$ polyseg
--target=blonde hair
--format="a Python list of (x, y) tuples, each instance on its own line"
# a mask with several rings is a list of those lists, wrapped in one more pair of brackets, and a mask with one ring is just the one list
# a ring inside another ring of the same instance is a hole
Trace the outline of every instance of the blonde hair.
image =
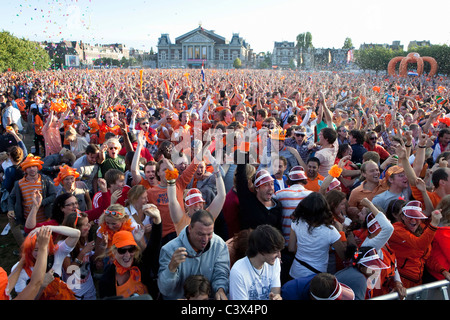
[(140, 196), (146, 192), (148, 190), (142, 185), (139, 184), (134, 186), (128, 191), (127, 196), (126, 204), (127, 206), (138, 200)]
[(107, 215), (104, 213), (100, 216), (99, 221), (99, 225), (102, 225), (105, 221), (105, 217), (107, 216), (111, 217), (116, 220), (121, 221), (125, 221), (129, 219), (130, 218), (128, 214), (125, 212), (125, 208), (122, 205), (118, 204), (111, 204), (107, 209), (108, 211), (112, 211), (119, 212), (123, 214), (122, 216), (118, 215)]
[(109, 138), (105, 143), (109, 148), (110, 144), (114, 144), (114, 145), (119, 147), (120, 149), (122, 146), (118, 138), (116, 137), (111, 137), (113, 138)]

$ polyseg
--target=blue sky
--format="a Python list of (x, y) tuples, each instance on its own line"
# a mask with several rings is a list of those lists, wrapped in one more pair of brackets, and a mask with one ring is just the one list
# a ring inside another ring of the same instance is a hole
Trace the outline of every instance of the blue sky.
[(272, 51), (275, 41), (295, 41), (296, 35), (307, 31), (311, 32), (314, 46), (320, 48), (341, 48), (346, 37), (350, 37), (357, 48), (363, 43), (389, 43), (398, 39), (406, 48), (410, 40), (429, 40), (434, 44), (450, 44), (450, 27), (443, 14), (450, 12), (450, 0), (415, 1), (389, 1), (385, 0), (371, 1), (344, 0), (338, 1), (324, 0), (320, 1), (286, 0), (230, 0), (226, 1), (188, 0), (119, 0), (0, 0), (2, 7), (2, 17), (0, 21), (0, 30), (6, 30), (18, 37), (39, 41), (82, 40), (90, 44), (123, 43), (130, 47), (147, 50), (151, 47), (156, 50), (157, 41), (162, 33), (168, 33), (173, 41), (179, 36), (197, 27), (201, 23), (205, 29), (212, 30), (230, 41), (233, 33), (239, 33), (251, 46), (255, 52)]

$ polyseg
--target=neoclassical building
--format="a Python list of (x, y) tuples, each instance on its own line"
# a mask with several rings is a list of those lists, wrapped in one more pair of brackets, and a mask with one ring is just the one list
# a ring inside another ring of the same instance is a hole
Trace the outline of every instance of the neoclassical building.
[(203, 62), (204, 68), (231, 69), (236, 58), (240, 58), (243, 68), (252, 68), (255, 62), (255, 55), (247, 42), (235, 32), (229, 42), (223, 37), (215, 33), (214, 30), (207, 30), (199, 26), (199, 27), (176, 38), (173, 44), (168, 34), (162, 34), (158, 41), (157, 50), (158, 48), (158, 57), (157, 68), (201, 68)]

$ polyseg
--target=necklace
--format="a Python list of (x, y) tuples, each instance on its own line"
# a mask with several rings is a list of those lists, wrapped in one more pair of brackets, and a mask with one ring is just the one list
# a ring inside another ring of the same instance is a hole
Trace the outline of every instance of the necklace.
[(262, 275), (264, 271), (264, 263), (260, 271), (254, 267), (251, 261), (249, 259), (250, 265), (251, 263), (252, 268), (257, 275), (257, 276), (261, 278)]

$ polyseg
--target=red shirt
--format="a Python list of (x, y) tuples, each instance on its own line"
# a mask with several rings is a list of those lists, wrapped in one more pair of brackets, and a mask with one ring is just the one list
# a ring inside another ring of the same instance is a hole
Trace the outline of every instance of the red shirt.
[[(96, 220), (100, 217), (104, 210), (105, 210), (110, 206), (111, 202), (111, 193), (109, 189), (108, 191), (104, 193), (100, 191), (95, 194), (92, 200), (93, 209), (85, 211), (88, 215), (90, 221)], [(125, 201), (127, 198), (128, 191), (131, 189), (128, 185), (125, 185), (122, 190), (122, 195), (117, 201), (118, 204), (125, 206)]]
[(380, 160), (384, 160), (388, 158), (390, 155), (383, 147), (377, 144), (375, 144), (374, 148), (371, 148), (370, 144), (366, 142), (365, 141), (363, 145), (367, 150), (368, 151), (373, 151), (377, 152), (380, 156)]

